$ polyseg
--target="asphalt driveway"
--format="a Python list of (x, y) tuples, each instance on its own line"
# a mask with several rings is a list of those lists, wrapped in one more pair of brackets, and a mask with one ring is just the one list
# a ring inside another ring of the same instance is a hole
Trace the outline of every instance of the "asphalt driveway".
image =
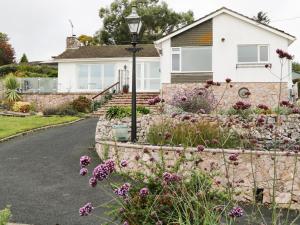
[(92, 169), (99, 161), (94, 151), (89, 150), (89, 147), (93, 146), (97, 119), (87, 119), (71, 125), (46, 130), (21, 137), (0, 144), (0, 210), (7, 205), (11, 205), (13, 215), (12, 222), (39, 225), (95, 225), (103, 223), (99, 218), (105, 216), (102, 209), (95, 209), (95, 215), (100, 216), (79, 217), (78, 209), (89, 201), (98, 206), (112, 198), (98, 188), (94, 189), (90, 188), (88, 184), (88, 177), (83, 177), (79, 176), (79, 160), (80, 156), (85, 154), (90, 155), (93, 159)]

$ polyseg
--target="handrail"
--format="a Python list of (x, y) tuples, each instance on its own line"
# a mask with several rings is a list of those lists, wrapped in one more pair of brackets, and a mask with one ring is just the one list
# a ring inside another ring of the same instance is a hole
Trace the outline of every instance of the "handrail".
[(104, 90), (98, 94), (93, 97), (92, 96), (92, 100), (93, 100), (99, 96), (103, 94), (112, 88), (120, 84), (120, 82), (119, 81), (115, 83)]

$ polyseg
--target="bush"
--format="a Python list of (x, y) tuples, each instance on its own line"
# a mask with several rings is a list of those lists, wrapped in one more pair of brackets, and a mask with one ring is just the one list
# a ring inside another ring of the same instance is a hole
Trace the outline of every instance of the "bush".
[(58, 115), (61, 116), (74, 116), (78, 114), (78, 112), (74, 109), (72, 105), (68, 104), (67, 104), (56, 107), (51, 107), (47, 108), (43, 111), (43, 115), (46, 116)]
[(9, 207), (6, 208), (0, 211), (0, 225), (7, 225), (9, 221), (9, 220), (11, 217), (11, 212)]
[(13, 74), (9, 74), (5, 79), (4, 81), (4, 85), (6, 90), (5, 93), (5, 97), (8, 102), (13, 102), (17, 101), (21, 99), (21, 97), (17, 91), (20, 85), (19, 84), (19, 83)]
[[(106, 118), (109, 119), (119, 118), (120, 119), (131, 116), (131, 108), (129, 107), (115, 106), (113, 106), (109, 108), (106, 113)], [(137, 106), (137, 113), (143, 115), (149, 114), (150, 112), (151, 111), (147, 108), (143, 106)]]
[(199, 145), (216, 148), (217, 147), (229, 148), (233, 148), (240, 147), (243, 143), (239, 138), (238, 134), (227, 128), (222, 128), (218, 127), (217, 123), (212, 122), (200, 121), (195, 122), (187, 121), (181, 121), (176, 123), (171, 120), (166, 120), (152, 126), (149, 130), (147, 137), (148, 142), (153, 145), (167, 145), (178, 146), (180, 145), (190, 147), (196, 147)]
[(72, 105), (73, 107), (76, 111), (84, 113), (91, 112), (92, 106), (92, 101), (89, 99), (83, 96), (80, 96), (72, 102)]
[(0, 66), (0, 77), (2, 77), (10, 73), (13, 73), (17, 71), (17, 65), (12, 64), (8, 65)]
[(30, 111), (32, 108), (30, 103), (28, 102), (15, 102), (12, 108), (14, 112), (19, 112), (26, 113), (30, 112)]
[(0, 77), (3, 76), (4, 76), (10, 73), (16, 73), (14, 74), (18, 77), (56, 77), (58, 76), (58, 72), (57, 68), (45, 65), (41, 66), (37, 65), (19, 64), (21, 65), (10, 64), (10, 65), (1, 66), (0, 69)]
[(213, 110), (215, 103), (215, 98), (213, 94), (206, 89), (204, 88), (195, 88), (191, 90), (178, 90), (176, 94), (172, 97), (170, 104), (176, 107), (180, 108), (186, 112), (197, 113), (204, 113), (208, 114), (209, 113)]

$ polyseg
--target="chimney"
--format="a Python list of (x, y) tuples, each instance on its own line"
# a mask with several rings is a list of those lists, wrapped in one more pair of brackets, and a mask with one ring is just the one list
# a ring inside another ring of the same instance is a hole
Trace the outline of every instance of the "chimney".
[(76, 35), (74, 35), (70, 37), (67, 37), (66, 42), (66, 49), (78, 49), (80, 47), (80, 43), (77, 39)]

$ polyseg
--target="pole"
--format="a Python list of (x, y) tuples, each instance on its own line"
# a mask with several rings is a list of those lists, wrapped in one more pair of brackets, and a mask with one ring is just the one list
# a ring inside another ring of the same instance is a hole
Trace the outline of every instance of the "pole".
[(136, 142), (137, 138), (137, 133), (136, 129), (137, 129), (136, 107), (136, 42), (134, 41), (132, 42), (133, 48), (133, 52), (132, 77), (132, 105), (131, 110), (132, 110), (131, 114), (132, 118), (131, 132), (131, 142), (134, 143)]

